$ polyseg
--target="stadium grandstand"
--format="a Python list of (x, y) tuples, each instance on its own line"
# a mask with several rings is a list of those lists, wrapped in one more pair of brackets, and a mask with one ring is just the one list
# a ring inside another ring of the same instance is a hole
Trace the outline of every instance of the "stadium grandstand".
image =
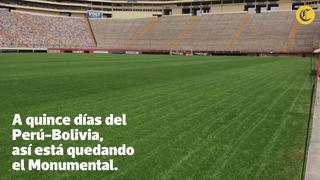
[(185, 0), (181, 1), (161, 0), (124, 1), (74, 0), (1, 0), (0, 5), (0, 13), (2, 17), (0, 21), (0, 45), (3, 52), (10, 50), (30, 51), (73, 52), (119, 52), (131, 51), (135, 53), (167, 53), (186, 52), (199, 54), (252, 53), (310, 53), (319, 48), (319, 16), (317, 13), (316, 22), (311, 25), (305, 26), (298, 24), (295, 19), (294, 10), (305, 4), (312, 6), (316, 11), (319, 7), (319, 1), (253, 0), (229, 0), (193, 1)]

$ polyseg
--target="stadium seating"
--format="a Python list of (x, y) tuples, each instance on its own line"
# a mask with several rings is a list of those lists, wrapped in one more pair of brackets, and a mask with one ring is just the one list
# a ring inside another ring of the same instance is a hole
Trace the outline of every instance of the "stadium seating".
[(84, 48), (95, 47), (94, 40), (90, 37), (90, 32), (85, 19), (83, 18), (75, 18), (65, 17), (49, 16), (37, 15), (22, 13), (14, 12), (10, 12), (2, 10), (0, 13), (1, 18), (0, 21), (0, 47), (24, 47), (39, 48), (43, 47), (76, 48)]
[(92, 25), (96, 40), (97, 40), (97, 46), (103, 48), (111, 48), (115, 49), (126, 48), (134, 37), (140, 33), (143, 29), (153, 18), (145, 18), (141, 19), (130, 20), (126, 19), (100, 19), (91, 21), (91, 25)]
[[(222, 51), (261, 52), (310, 52), (318, 46), (320, 42), (320, 29), (315, 27), (319, 24), (319, 16), (314, 24), (306, 26), (300, 25), (296, 23), (295, 16), (293, 11), (279, 11), (275, 12), (266, 12), (258, 14), (252, 13), (234, 13), (210, 14), (194, 17), (188, 15), (184, 16), (166, 16), (158, 19), (154, 18), (131, 19), (123, 20), (112, 19), (102, 20), (91, 20), (92, 28), (97, 39), (98, 47), (104, 48), (129, 49), (133, 50), (138, 49), (167, 50), (173, 49), (182, 50)], [(151, 21), (156, 21), (152, 27), (149, 25)]]
[(302, 25), (298, 27), (295, 38), (293, 40), (291, 48), (288, 50), (293, 52), (300, 51), (312, 51), (316, 49), (320, 48), (320, 30), (319, 26), (320, 22), (320, 14), (318, 13), (316, 13), (316, 15), (315, 22), (314, 22), (306, 27), (307, 26), (302, 26)]
[(245, 14), (243, 12), (238, 14), (225, 14), (209, 15), (205, 15), (201, 17), (201, 21), (195, 26), (192, 31), (181, 40), (179, 45), (175, 47), (170, 48), (178, 49), (189, 50), (187, 49), (200, 50), (207, 50), (224, 51), (227, 47), (229, 42), (233, 35), (233, 34), (239, 23)]
[(177, 50), (222, 51), (259, 52), (309, 52), (319, 48), (320, 44), (319, 13), (317, 13), (316, 22), (310, 25), (300, 25), (296, 22), (294, 11), (287, 11), (265, 12), (257, 14), (253, 13), (232, 13), (204, 14), (201, 16), (194, 16), (186, 15), (143, 18), (127, 19), (96, 19), (88, 21), (84, 18), (38, 15), (15, 12), (10, 12), (6, 10), (1, 10), (0, 29), (0, 47), (30, 47), (35, 48), (40, 47), (51, 48), (49, 47), (62, 48), (92, 48), (140, 50)]

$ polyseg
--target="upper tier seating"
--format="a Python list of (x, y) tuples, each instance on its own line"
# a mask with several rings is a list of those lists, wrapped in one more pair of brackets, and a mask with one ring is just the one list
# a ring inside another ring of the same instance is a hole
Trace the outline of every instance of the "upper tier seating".
[(44, 47), (75, 48), (84, 48), (95, 47), (94, 41), (91, 37), (89, 28), (84, 18), (76, 18), (64, 17), (50, 16), (36, 15), (16, 12), (0, 11), (0, 47), (23, 47), (40, 48)]

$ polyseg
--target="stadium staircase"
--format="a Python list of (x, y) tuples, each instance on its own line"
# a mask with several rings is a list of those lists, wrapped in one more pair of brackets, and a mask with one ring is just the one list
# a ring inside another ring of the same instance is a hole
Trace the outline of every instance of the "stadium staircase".
[[(252, 17), (248, 24), (245, 27), (242, 33), (240, 38), (234, 48), (235, 51), (248, 52), (280, 52), (283, 50), (283, 46), (287, 40), (291, 30), (293, 26), (292, 26), (295, 21), (295, 13), (292, 11), (278, 11), (274, 12), (264, 12), (257, 14), (252, 14)], [(303, 28), (310, 28), (307, 26)]]
[(291, 28), (290, 32), (287, 39), (282, 48), (282, 52), (288, 52), (289, 48), (291, 47), (293, 42), (294, 42), (296, 36), (297, 30), (299, 26), (298, 22), (296, 21), (294, 21)]
[(316, 14), (315, 22), (311, 23), (313, 24), (305, 25), (299, 25), (296, 31), (295, 37), (292, 41), (291, 45), (288, 49), (289, 52), (295, 52), (303, 50), (304, 51), (312, 51), (317, 49), (320, 48), (320, 30), (319, 26), (320, 22), (320, 15), (319, 10)]
[(225, 47), (225, 51), (233, 51), (236, 43), (238, 42), (244, 29), (245, 29), (245, 27), (249, 22), (251, 18), (252, 15), (248, 13), (244, 15), (237, 29), (234, 33), (230, 39), (226, 48)]
[(146, 25), (142, 31), (135, 36), (133, 38), (128, 44), (126, 48), (127, 49), (129, 49), (134, 48), (135, 44), (143, 37), (144, 37), (145, 34), (153, 29), (156, 25), (159, 20), (158, 19), (157, 17), (156, 19), (150, 20), (148, 24)]
[(87, 31), (93, 44), (94, 44), (94, 47), (97, 47), (97, 42), (94, 34), (92, 28), (91, 24), (88, 18), (86, 16), (85, 18), (84, 16), (83, 21), (87, 28)]
[(185, 38), (187, 34), (191, 32), (194, 26), (201, 20), (201, 16), (193, 16), (190, 20), (186, 22), (185, 26), (179, 31), (177, 33), (174, 38), (172, 38), (169, 42), (167, 46), (168, 48), (166, 49), (175, 49), (180, 42), (180, 40)]

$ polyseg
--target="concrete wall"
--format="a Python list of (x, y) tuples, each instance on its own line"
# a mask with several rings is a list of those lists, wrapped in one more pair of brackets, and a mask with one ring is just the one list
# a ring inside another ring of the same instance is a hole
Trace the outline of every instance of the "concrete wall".
[(132, 11), (113, 11), (112, 14), (112, 18), (121, 19), (139, 18), (141, 18), (152, 17), (154, 13), (155, 14), (160, 14), (161, 16), (162, 12), (148, 12)]

